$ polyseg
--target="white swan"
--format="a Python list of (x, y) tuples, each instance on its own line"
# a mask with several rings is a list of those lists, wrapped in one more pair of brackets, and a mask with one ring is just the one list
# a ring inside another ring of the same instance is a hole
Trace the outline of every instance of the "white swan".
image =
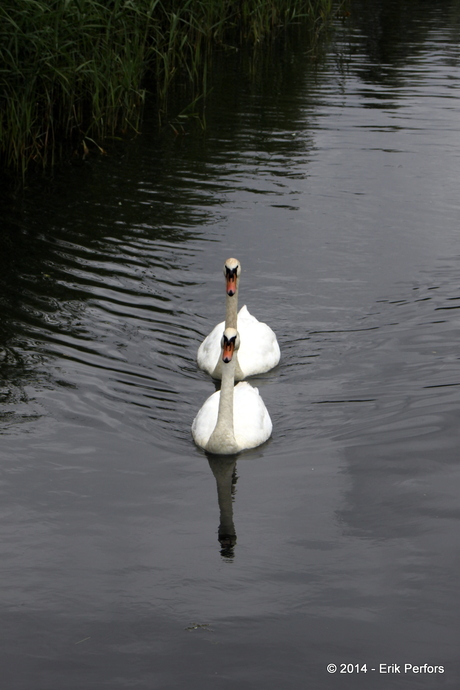
[(241, 270), (241, 264), (237, 259), (231, 258), (224, 263), (224, 275), (226, 279), (226, 317), (225, 322), (219, 323), (205, 339), (198, 349), (197, 358), (198, 367), (210, 374), (213, 378), (220, 379), (222, 375), (221, 340), (224, 327), (237, 329), (240, 337), (241, 346), (238, 352), (235, 371), (235, 380), (241, 380), (249, 376), (266, 372), (276, 366), (280, 359), (280, 350), (275, 333), (266, 323), (258, 321), (255, 317), (251, 315), (245, 305), (237, 313), (238, 305), (238, 293)]
[(234, 386), (234, 379), (236, 360), (233, 354), (240, 347), (239, 336), (235, 329), (227, 328), (221, 340), (222, 376), (221, 390), (214, 393), (207, 399), (194, 419), (191, 431), (196, 444), (212, 454), (231, 454), (260, 445), (270, 437), (272, 430), (272, 423), (265, 405), (257, 389), (246, 382), (241, 382)]

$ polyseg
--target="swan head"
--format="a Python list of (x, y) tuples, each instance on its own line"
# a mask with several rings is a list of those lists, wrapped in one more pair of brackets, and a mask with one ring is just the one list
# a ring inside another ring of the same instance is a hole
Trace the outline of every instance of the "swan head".
[(241, 267), (240, 263), (237, 259), (233, 258), (228, 258), (225, 262), (223, 270), (226, 281), (226, 290), (227, 294), (231, 297), (235, 295), (237, 291), (237, 285), (239, 277), (241, 273)]
[(236, 329), (232, 328), (227, 328), (224, 332), (221, 342), (222, 354), (222, 359), (224, 363), (228, 364), (232, 359), (234, 352), (239, 349), (240, 343), (239, 335)]

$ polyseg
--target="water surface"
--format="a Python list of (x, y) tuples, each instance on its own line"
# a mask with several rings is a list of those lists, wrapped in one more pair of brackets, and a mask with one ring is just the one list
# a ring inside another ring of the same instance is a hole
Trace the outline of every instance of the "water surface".
[[(358, 3), (315, 63), (310, 60), (308, 41), (296, 35), (274, 47), (267, 65), (236, 53), (215, 58), (206, 113), (207, 131), (176, 136), (158, 133), (148, 114), (141, 137), (106, 156), (62, 172), (53, 182), (3, 203), (1, 239), (1, 488), (2, 674), (7, 690), (199, 688), (389, 688), (389, 679), (378, 664), (442, 665), (445, 673), (392, 673), (391, 688), (458, 688), (458, 535), (460, 370), (459, 365), (460, 262), (458, 180), (460, 176), (458, 7), (456, 2)], [(194, 363), (199, 342), (224, 315), (222, 264), (232, 254), (242, 262), (241, 300), (277, 332), (283, 356), (278, 368), (255, 379), (275, 425), (272, 439), (258, 449), (224, 460), (210, 459), (192, 444), (189, 427), (199, 407), (216, 386)], [(329, 674), (326, 665), (367, 664), (367, 673)]]

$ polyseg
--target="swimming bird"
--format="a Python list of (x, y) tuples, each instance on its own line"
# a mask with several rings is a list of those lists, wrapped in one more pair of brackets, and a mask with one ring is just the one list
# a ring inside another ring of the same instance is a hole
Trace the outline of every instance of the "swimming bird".
[(241, 344), (237, 356), (235, 371), (235, 380), (241, 380), (249, 376), (266, 372), (276, 366), (280, 359), (280, 350), (275, 333), (268, 325), (251, 315), (245, 305), (238, 311), (238, 294), (241, 271), (241, 264), (236, 258), (228, 258), (224, 265), (224, 274), (226, 281), (226, 316), (225, 321), (218, 324), (205, 339), (198, 349), (197, 358), (198, 367), (210, 374), (213, 378), (220, 379), (222, 375), (221, 339), (224, 328), (233, 328), (238, 330)]
[(268, 411), (257, 389), (245, 381), (234, 385), (236, 361), (236, 355), (240, 347), (239, 333), (233, 328), (226, 328), (221, 339), (222, 378), (221, 389), (210, 396), (201, 407), (192, 424), (192, 435), (196, 444), (212, 454), (234, 454), (246, 449), (253, 448), (265, 442), (272, 434), (272, 424)]

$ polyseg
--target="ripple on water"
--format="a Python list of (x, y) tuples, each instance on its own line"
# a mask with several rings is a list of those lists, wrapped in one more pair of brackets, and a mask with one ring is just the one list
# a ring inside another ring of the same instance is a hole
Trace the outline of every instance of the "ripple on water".
[[(87, 246), (60, 236), (36, 240), (43, 258), (41, 275), (24, 274), (15, 296), (20, 310), (14, 313), (16, 335), (6, 350), (3, 365), (9, 367), (10, 385), (4, 388), (4, 403), (9, 398), (9, 409), (3, 405), (4, 413), (20, 419), (21, 398), (30, 413), (31, 396), (24, 391), (24, 369), (28, 370), (31, 383), (40, 389), (40, 416), (50, 414), (114, 429), (122, 424), (158, 428), (160, 435), (178, 431), (176, 418), (177, 400), (188, 374), (194, 367), (194, 356), (199, 335), (193, 297), (198, 280), (189, 269), (189, 262), (195, 253), (193, 247), (184, 248), (172, 242), (150, 240), (146, 228), (143, 236), (98, 239)], [(65, 393), (58, 381), (65, 381)]]

